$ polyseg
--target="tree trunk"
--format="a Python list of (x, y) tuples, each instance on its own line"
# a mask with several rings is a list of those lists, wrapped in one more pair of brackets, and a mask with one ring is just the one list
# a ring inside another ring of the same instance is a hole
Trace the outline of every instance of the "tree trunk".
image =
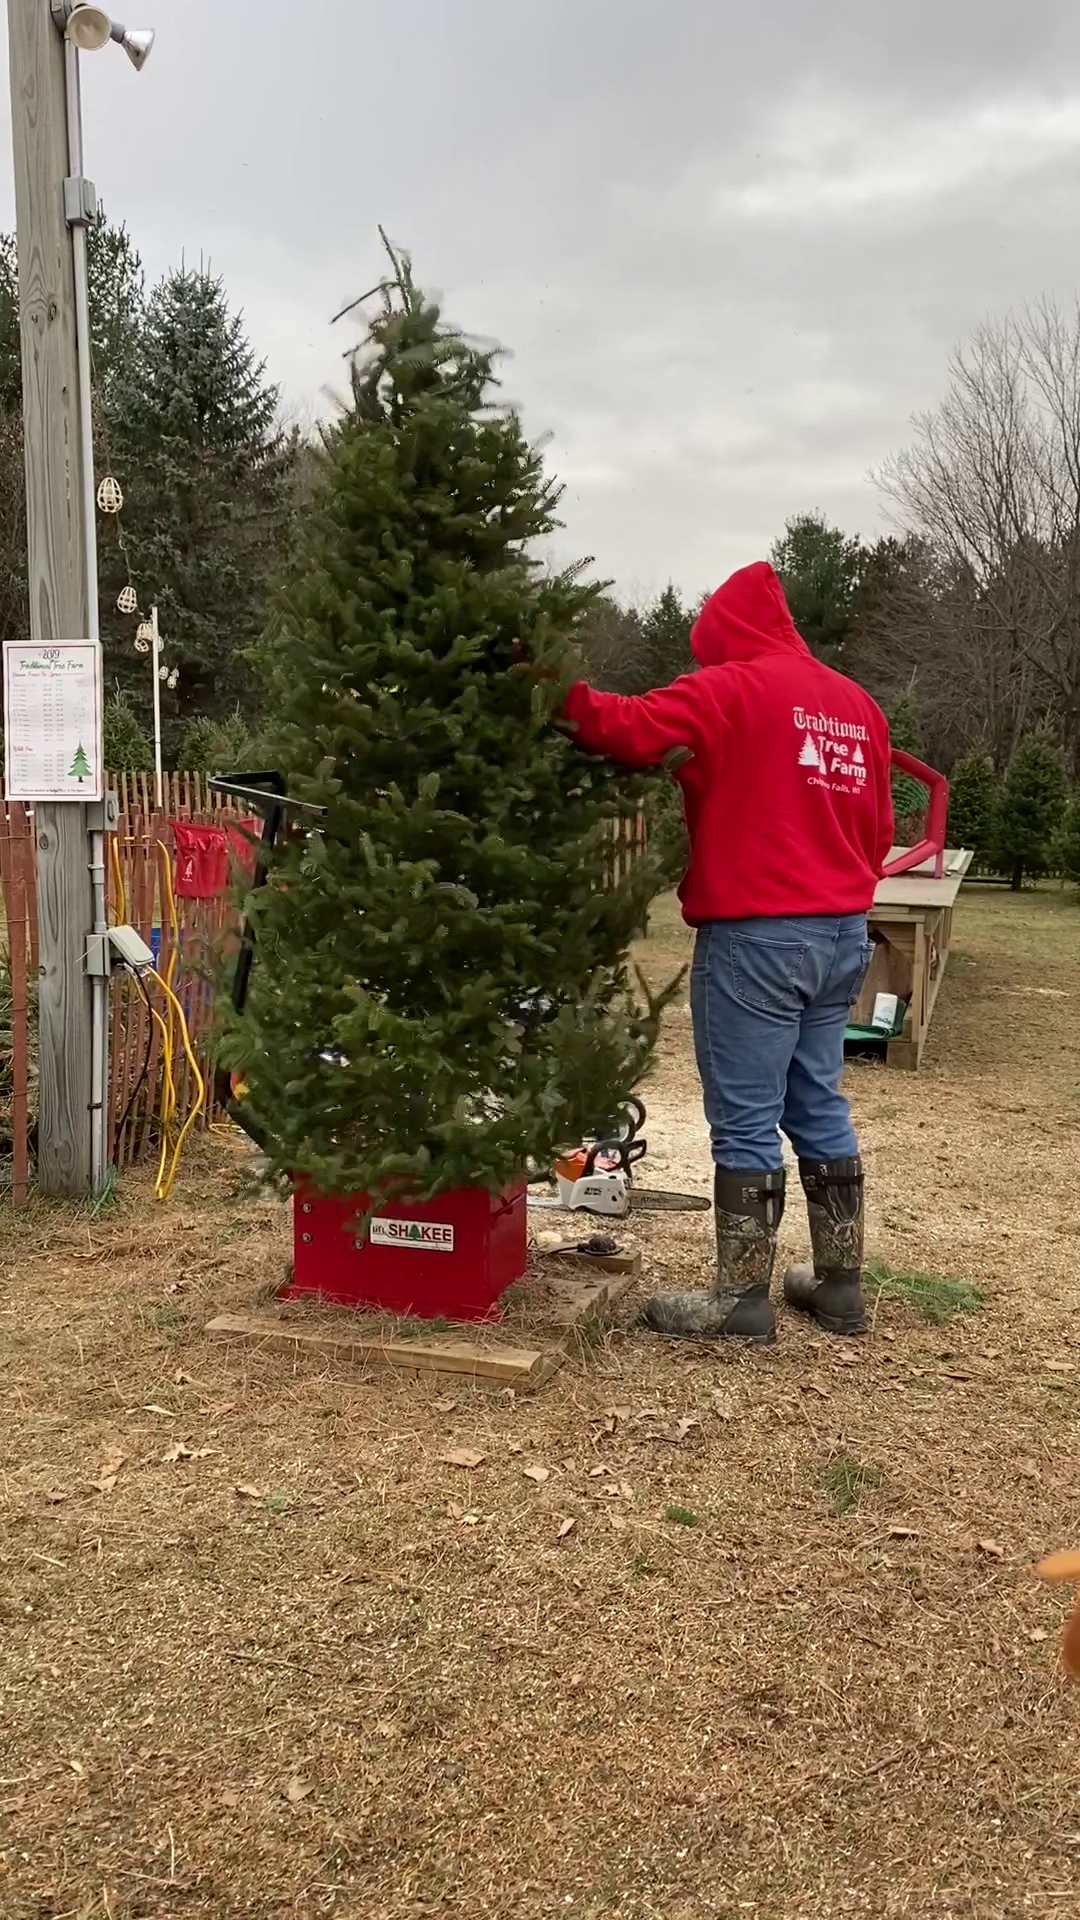
[(1022, 863), (1016, 863), (1013, 868), (1011, 882), (1011, 891), (1018, 892), (1022, 891), (1024, 873), (1024, 869)]

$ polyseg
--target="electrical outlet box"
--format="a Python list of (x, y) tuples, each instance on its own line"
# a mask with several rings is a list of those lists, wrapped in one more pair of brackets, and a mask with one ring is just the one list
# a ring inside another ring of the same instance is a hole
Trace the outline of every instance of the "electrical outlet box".
[(89, 831), (117, 832), (119, 824), (119, 806), (117, 793), (111, 791), (105, 793), (101, 801), (89, 804), (87, 810), (87, 826)]
[(108, 941), (115, 966), (126, 967), (136, 972), (142, 972), (155, 966), (155, 958), (151, 949), (143, 940), (135, 928), (128, 925), (113, 926), (108, 932)]

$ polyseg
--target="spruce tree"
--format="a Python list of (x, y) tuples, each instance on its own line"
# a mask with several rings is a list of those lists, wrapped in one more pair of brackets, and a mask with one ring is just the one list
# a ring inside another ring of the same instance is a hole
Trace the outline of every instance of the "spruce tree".
[[(0, 234), (0, 639), (24, 638), (28, 625), (25, 506), (22, 433), (22, 388), (17, 245), (14, 233)], [(111, 404), (117, 381), (131, 365), (142, 311), (143, 281), (141, 261), (125, 226), (111, 222), (102, 208), (88, 230), (88, 268), (95, 449), (98, 472), (108, 464)], [(101, 611), (105, 630), (115, 613), (116, 588), (104, 581)], [(130, 632), (125, 651), (130, 658)]]
[(116, 376), (109, 396), (110, 458), (126, 498), (121, 523), (102, 529), (103, 620), (108, 668), (130, 686), (140, 678), (129, 621), (115, 612), (116, 595), (131, 570), (144, 607), (156, 601), (169, 658), (179, 669), (179, 690), (165, 698), (166, 725), (175, 736), (180, 713), (226, 716), (240, 703), (249, 713), (257, 703), (257, 680), (247, 653), (262, 634), (267, 584), (278, 563), (280, 546), (291, 509), (290, 469), (296, 448), (277, 426), (278, 394), (246, 338), (241, 317), (231, 312), (222, 282), (204, 269), (169, 273), (148, 298), (134, 350)]
[(1013, 891), (1021, 890), (1025, 877), (1036, 877), (1047, 872), (1051, 864), (1054, 841), (1061, 826), (1067, 804), (1068, 788), (1059, 750), (1044, 733), (1032, 733), (1022, 741), (1003, 784), (996, 813), (994, 836), (994, 859), (1000, 871), (1010, 877)]
[(693, 617), (683, 606), (674, 585), (669, 584), (654, 603), (647, 610), (642, 622), (642, 642), (644, 666), (647, 688), (664, 686), (679, 676), (695, 670), (696, 664), (692, 653), (690, 639)]
[(154, 765), (153, 745), (148, 734), (126, 696), (118, 688), (103, 708), (104, 761), (108, 771), (124, 770), (151, 771)]
[(216, 720), (202, 714), (189, 724), (182, 737), (179, 752), (179, 765), (186, 770), (213, 773), (242, 771), (255, 766), (259, 756), (249, 728), (238, 708), (233, 714)]
[(1080, 787), (1073, 786), (1062, 824), (1058, 844), (1058, 859), (1061, 873), (1072, 883), (1080, 885)]
[(774, 545), (769, 558), (783, 585), (795, 625), (815, 656), (835, 667), (842, 667), (844, 652), (854, 634), (858, 591), (868, 556), (860, 540), (830, 525), (821, 514), (811, 513), (789, 518), (782, 536)]
[(349, 409), (327, 438), (315, 502), (301, 518), (265, 646), (268, 706), (292, 792), (327, 809), (322, 825), (279, 846), (266, 889), (252, 897), (258, 945), (247, 1008), (227, 1040), (226, 1058), (246, 1072), (249, 1113), (277, 1174), (306, 1174), (321, 1191), (430, 1195), (468, 1183), (496, 1189), (611, 1119), (647, 1069), (662, 996), (636, 1000), (626, 955), (661, 880), (648, 858), (617, 886), (608, 885), (611, 820), (638, 808), (644, 783), (580, 752), (557, 720), (575, 662), (570, 636), (595, 595), (576, 568), (552, 575), (535, 551), (555, 525), (559, 495), (514, 415), (495, 406), (494, 355), (450, 329), (398, 260), (353, 371)]
[[(923, 750), (917, 709), (913, 692), (909, 689), (897, 699), (888, 714), (891, 745), (920, 758)], [(913, 830), (914, 824), (927, 808), (929, 796), (926, 787), (906, 774), (896, 774), (892, 782), (893, 802), (898, 834)]]
[(975, 868), (984, 868), (991, 857), (999, 784), (990, 755), (976, 748), (964, 756), (954, 767), (950, 780), (947, 838), (950, 847), (972, 851)]

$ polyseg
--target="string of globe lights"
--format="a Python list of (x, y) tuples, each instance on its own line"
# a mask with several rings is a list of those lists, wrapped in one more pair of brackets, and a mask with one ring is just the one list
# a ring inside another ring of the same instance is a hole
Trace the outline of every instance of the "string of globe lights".
[(148, 618), (140, 611), (137, 591), (132, 574), (121, 518), (124, 501), (122, 488), (113, 474), (108, 471), (99, 482), (96, 498), (99, 511), (114, 520), (118, 544), (128, 576), (117, 597), (117, 610), (125, 616), (139, 616), (134, 641), (135, 652), (151, 656), (153, 706), (153, 739), (156, 805), (161, 808), (163, 797), (162, 727), (161, 720), (161, 685), (173, 691), (178, 684), (179, 672), (176, 666), (168, 666), (162, 659), (157, 604), (152, 605)]

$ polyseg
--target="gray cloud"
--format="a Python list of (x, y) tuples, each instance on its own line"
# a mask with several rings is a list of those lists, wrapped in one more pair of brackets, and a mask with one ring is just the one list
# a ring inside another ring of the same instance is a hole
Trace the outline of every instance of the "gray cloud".
[[(540, 10), (516, 0), (419, 0), (397, 9), (331, 0), (148, 0), (160, 42), (140, 78), (113, 52), (85, 61), (88, 165), (112, 213), (126, 218), (152, 272), (203, 254), (221, 271), (292, 407), (316, 411), (351, 336), (327, 317), (378, 273), (377, 220), (412, 249), (420, 277), (442, 290), (455, 320), (512, 348), (504, 383), (566, 479), (564, 553), (592, 552), (625, 591), (650, 591), (671, 576), (692, 592), (766, 549), (788, 513), (820, 506), (852, 529), (875, 530), (880, 507), (867, 470), (904, 440), (910, 415), (941, 393), (949, 349), (982, 318), (1050, 290), (1072, 297), (1080, 149), (1080, 21), (1062, 0), (912, 0), (903, 10), (866, 0), (760, 0), (756, 11), (697, 0), (551, 0)], [(11, 221), (10, 180), (0, 180), (0, 219)]]

